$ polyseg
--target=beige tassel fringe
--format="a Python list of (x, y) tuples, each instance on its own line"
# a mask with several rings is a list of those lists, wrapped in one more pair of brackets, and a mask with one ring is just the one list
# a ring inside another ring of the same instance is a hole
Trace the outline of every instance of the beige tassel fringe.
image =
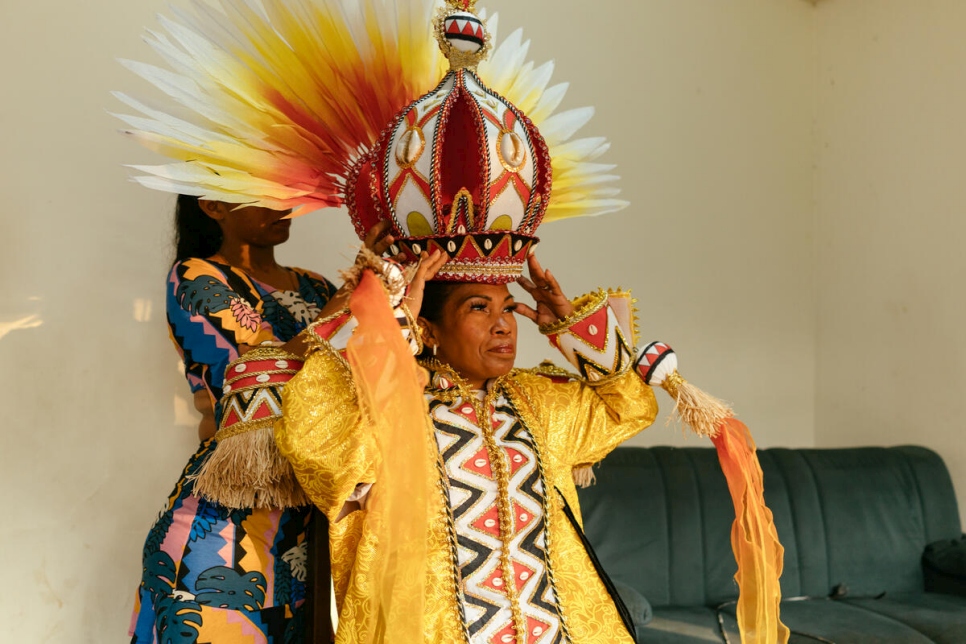
[(253, 508), (286, 508), (310, 505), (310, 501), (299, 484), (290, 463), (280, 454), (275, 442), (273, 426), (269, 425), (221, 439), (194, 477), (194, 494), (232, 509)]
[(673, 415), (678, 417), (699, 436), (715, 437), (718, 433), (720, 424), (726, 419), (734, 415), (732, 408), (726, 403), (710, 395), (688, 382), (674, 370), (660, 385), (675, 401), (675, 405)]
[(585, 488), (589, 487), (597, 482), (593, 469), (593, 465), (582, 465), (573, 468), (572, 475), (576, 487)]

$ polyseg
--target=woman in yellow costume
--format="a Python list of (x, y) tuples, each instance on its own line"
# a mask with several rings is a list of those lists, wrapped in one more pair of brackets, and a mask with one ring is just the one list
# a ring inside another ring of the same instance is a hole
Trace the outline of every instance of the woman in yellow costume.
[[(381, 619), (387, 632), (401, 637), (374, 571), (389, 551), (412, 557), (412, 551), (393, 543), (399, 534), (389, 529), (382, 536), (366, 514), (382, 509), (378, 494), (400, 494), (388, 503), (406, 504), (405, 521), (420, 523), (419, 502), (425, 502), (425, 584), (421, 638), (385, 641), (633, 643), (606, 585), (586, 552), (575, 516), (578, 510), (573, 471), (599, 460), (626, 439), (652, 423), (658, 410), (651, 390), (632, 366), (630, 332), (608, 301), (622, 298), (601, 293), (578, 300), (577, 308), (563, 296), (555, 279), (530, 258), (530, 280), (520, 280), (537, 301), (536, 309), (515, 301), (504, 283), (432, 282), (418, 314), (424, 344), (422, 364), (428, 372), (424, 394), (430, 423), (414, 422), (415, 435), (379, 434), (376, 410), (361, 402), (343, 351), (348, 335), (339, 330), (356, 325), (350, 312), (314, 326), (317, 347), (286, 391), (284, 421), (277, 426), (276, 437), (311, 500), (330, 517), (333, 572), (340, 609), (338, 642), (376, 642)], [(533, 319), (586, 378), (554, 370), (515, 371), (517, 313)], [(429, 494), (421, 497), (418, 479), (405, 484), (393, 477), (392, 466), (418, 469), (418, 459), (425, 460), (424, 474), (432, 479)], [(420, 430), (432, 438), (429, 452), (421, 441)], [(390, 374), (395, 382), (408, 376), (403, 368)], [(409, 305), (415, 317), (419, 298), (410, 296)], [(399, 416), (393, 410), (389, 423), (398, 424)]]

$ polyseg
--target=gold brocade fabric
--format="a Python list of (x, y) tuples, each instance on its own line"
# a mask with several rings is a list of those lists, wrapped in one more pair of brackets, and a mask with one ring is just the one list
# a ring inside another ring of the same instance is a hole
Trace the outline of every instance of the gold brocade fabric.
[[(579, 506), (571, 471), (576, 466), (597, 462), (623, 441), (651, 424), (658, 413), (654, 394), (632, 370), (593, 385), (577, 380), (560, 381), (529, 371), (515, 371), (502, 382), (512, 407), (538, 444), (545, 487), (550, 498), (546, 532), (548, 558), (569, 641), (578, 644), (632, 644), (613, 603), (563, 511), (563, 502), (553, 489), (559, 489), (579, 516)], [(329, 516), (332, 565), (339, 613), (338, 644), (357, 644), (368, 640), (370, 573), (378, 546), (366, 524), (366, 511), (357, 511), (334, 524), (347, 498), (359, 483), (375, 483), (379, 454), (369, 426), (358, 407), (348, 366), (332, 348), (323, 346), (307, 358), (304, 368), (287, 386), (284, 393), (284, 418), (275, 429), (280, 450), (289, 458), (308, 496)], [(454, 528), (446, 501), (447, 480), (439, 473), (438, 492), (430, 500), (430, 528), (427, 537), (427, 569), (423, 642), (437, 644), (473, 641), (467, 635), (461, 608), (462, 596), (456, 558)], [(528, 635), (528, 644), (541, 641)]]

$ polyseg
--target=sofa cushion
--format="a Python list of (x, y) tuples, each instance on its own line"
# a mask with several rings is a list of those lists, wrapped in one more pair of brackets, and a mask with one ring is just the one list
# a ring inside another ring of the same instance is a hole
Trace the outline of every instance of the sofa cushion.
[(653, 614), (651, 606), (647, 599), (631, 586), (620, 581), (612, 580), (615, 588), (620, 596), (632, 618), (635, 628), (640, 629), (651, 621)]
[[(702, 644), (723, 642), (720, 632), (716, 613), (713, 609), (700, 607), (655, 609), (653, 618), (647, 626), (637, 630), (637, 644)], [(736, 642), (740, 640), (731, 639), (732, 635), (737, 636), (737, 632), (728, 635), (730, 640)]]
[(966, 641), (966, 597), (928, 593), (916, 593), (908, 595), (888, 596), (876, 599), (845, 599), (844, 603), (885, 616), (908, 626), (921, 633), (937, 644), (961, 644)]
[(931, 543), (926, 548), (922, 558), (922, 562), (926, 588), (927, 592), (936, 592), (966, 596), (966, 535), (958, 539), (944, 540)]
[[(840, 600), (820, 599), (789, 600), (781, 602), (781, 620), (792, 631), (789, 643), (827, 641), (837, 644), (872, 642), (879, 644), (931, 644), (932, 640), (915, 629), (887, 615), (876, 613)], [(725, 628), (736, 633), (737, 625), (734, 615), (734, 603), (721, 608)]]

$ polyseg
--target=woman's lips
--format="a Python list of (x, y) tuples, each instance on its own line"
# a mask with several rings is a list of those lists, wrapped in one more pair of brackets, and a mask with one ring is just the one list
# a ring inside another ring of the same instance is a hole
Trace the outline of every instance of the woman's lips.
[(489, 352), (500, 354), (515, 354), (515, 346), (511, 344), (506, 344), (504, 345), (498, 345), (490, 349), (489, 348)]

